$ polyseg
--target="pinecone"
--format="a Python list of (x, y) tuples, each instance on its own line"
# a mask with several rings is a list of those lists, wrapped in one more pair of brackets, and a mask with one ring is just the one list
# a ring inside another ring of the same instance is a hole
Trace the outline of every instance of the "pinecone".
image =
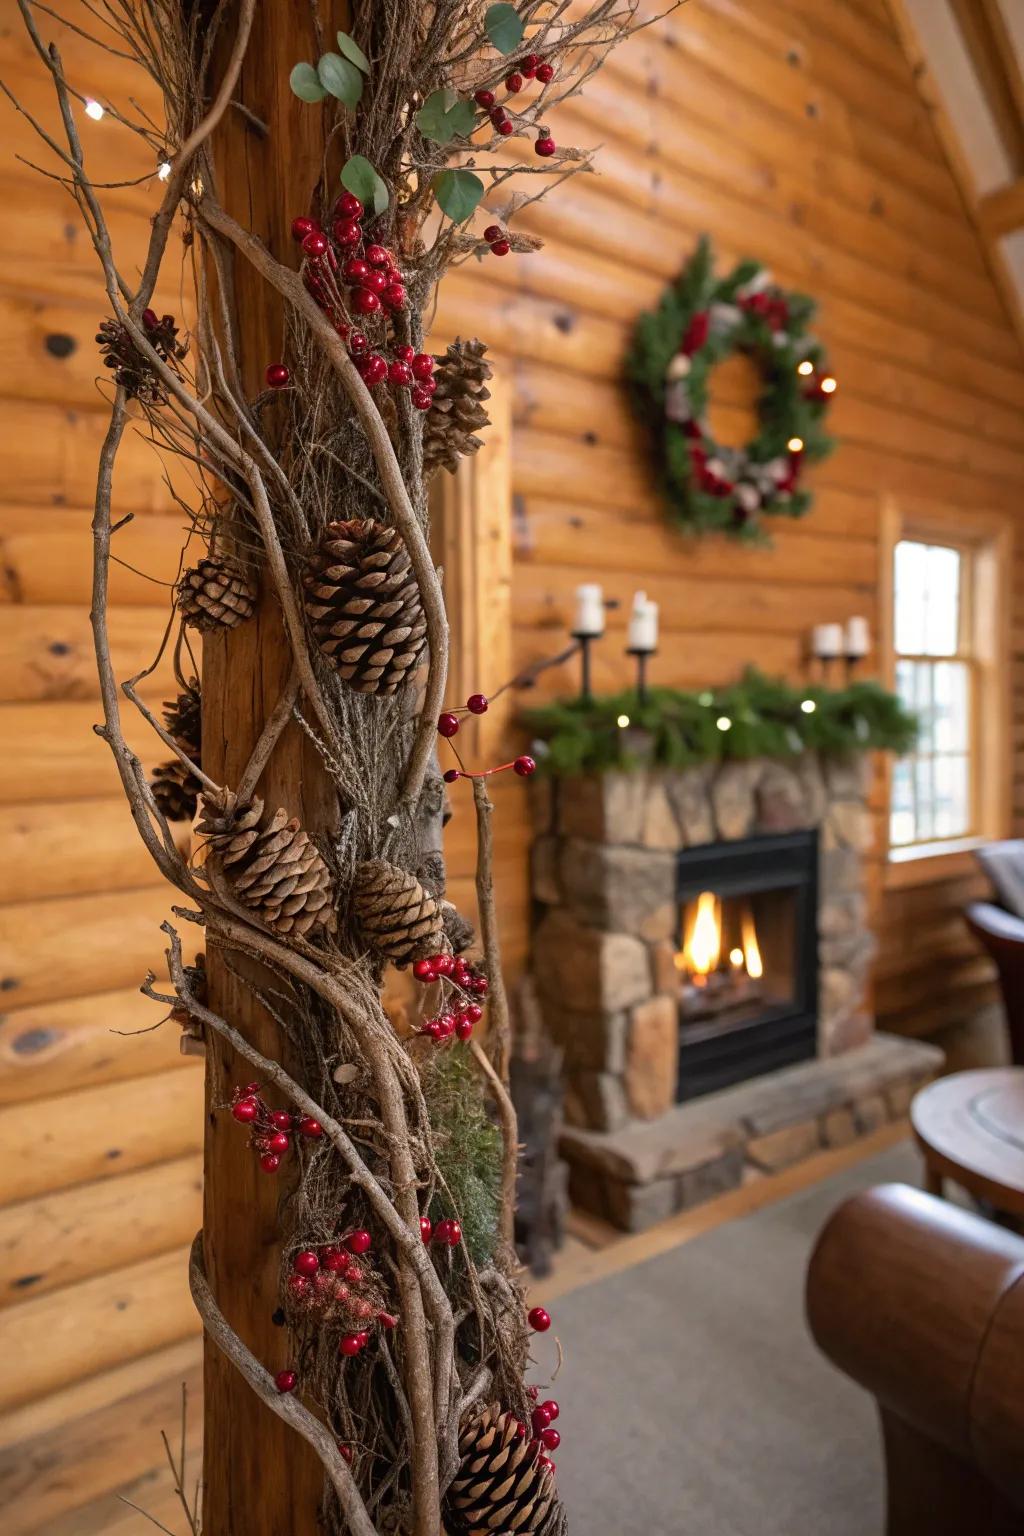
[(503, 1413), (497, 1404), (490, 1404), (479, 1417), (460, 1429), (461, 1465), (447, 1492), (445, 1518), (452, 1531), (474, 1536), (542, 1536), (557, 1503), (552, 1473), (536, 1464), (538, 1452), (520, 1432), (520, 1427), (512, 1413)]
[(159, 809), (169, 821), (191, 821), (196, 813), (198, 797), (202, 789), (201, 782), (177, 757), (155, 767), (149, 785)]
[(476, 453), (483, 444), (474, 434), (491, 423), (483, 403), (491, 397), (485, 383), (492, 375), (492, 369), (483, 356), (487, 346), (478, 340), (462, 341), (458, 338), (443, 357), (435, 358), (435, 391), (430, 409), (426, 414), (423, 440), (424, 472), (428, 477), (441, 467), (454, 474), (461, 458)]
[(201, 559), (197, 566), (187, 569), (179, 581), (177, 591), (179, 608), (185, 622), (200, 630), (209, 632), (221, 628), (232, 628), (251, 617), (255, 607), (256, 589), (251, 577), (239, 561), (230, 556), (212, 555)]
[(406, 545), (397, 530), (369, 519), (330, 523), (305, 579), (307, 613), (321, 651), (332, 663), (341, 678), (360, 693), (393, 694), (417, 664), (425, 644), (426, 622)]
[(204, 795), (197, 830), (206, 840), (236, 898), (259, 915), (263, 922), (277, 934), (305, 936), (318, 926), (332, 933), (336, 927), (331, 876), (323, 858), (296, 818), (291, 818), (280, 808), (266, 822), (263, 818), (263, 801), (256, 796), (249, 805), (240, 805), (232, 792), (226, 790), (217, 795)]
[(445, 946), (440, 903), (425, 890), (413, 874), (383, 861), (368, 861), (357, 866), (352, 887), (352, 908), (356, 923), (368, 948), (397, 963), (405, 963), (437, 953)]
[(184, 691), (173, 700), (165, 701), (162, 712), (166, 729), (180, 747), (196, 764), (201, 766), (201, 696), (199, 683), (196, 678), (191, 678)]
[[(103, 320), (96, 336), (105, 365), (113, 372), (116, 383), (124, 387), (129, 399), (140, 399), (149, 404), (164, 404), (167, 399), (166, 387), (123, 324), (116, 320)], [(173, 316), (168, 314), (159, 319), (154, 311), (146, 309), (142, 318), (148, 339), (160, 357), (177, 371), (176, 363), (187, 355), (188, 345), (177, 340), (178, 333)]]

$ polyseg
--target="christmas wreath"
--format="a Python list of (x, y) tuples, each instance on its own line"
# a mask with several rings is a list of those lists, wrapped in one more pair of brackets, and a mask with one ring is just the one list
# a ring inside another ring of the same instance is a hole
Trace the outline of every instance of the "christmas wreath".
[[(635, 410), (651, 431), (663, 492), (674, 520), (690, 530), (721, 530), (740, 538), (764, 538), (761, 519), (768, 514), (801, 517), (811, 506), (811, 493), (800, 484), (804, 464), (830, 454), (835, 442), (824, 431), (824, 417), (837, 381), (828, 374), (821, 344), (807, 329), (817, 306), (809, 296), (780, 289), (761, 265), (752, 259), (739, 263), (727, 277), (716, 279), (711, 243), (705, 236), (679, 278), (666, 290), (657, 309), (640, 316), (626, 363)], [(758, 403), (758, 434), (739, 449), (715, 443), (706, 421), (710, 374), (716, 365), (736, 351), (748, 355), (763, 374), (763, 387)]]

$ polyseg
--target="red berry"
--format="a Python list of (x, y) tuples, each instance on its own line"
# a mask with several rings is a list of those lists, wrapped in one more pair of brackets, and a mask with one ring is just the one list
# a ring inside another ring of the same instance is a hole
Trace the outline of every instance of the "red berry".
[(364, 210), (363, 204), (353, 193), (346, 191), (339, 197), (335, 206), (336, 212), (348, 218), (355, 219), (362, 217)]
[(402, 283), (393, 281), (386, 285), (381, 294), (383, 302), (389, 309), (396, 311), (404, 309), (407, 301), (406, 289)]
[(521, 777), (530, 777), (536, 770), (536, 762), (531, 756), (523, 754), (515, 759), (513, 765), (513, 769), (516, 774)]
[(370, 271), (368, 264), (360, 258), (353, 257), (346, 262), (343, 269), (343, 276), (348, 284), (361, 284)]
[(405, 344), (395, 347), (395, 356), (400, 360), (410, 364), (413, 362), (415, 355), (415, 350), (411, 345)]
[(374, 269), (368, 269), (366, 276), (362, 281), (361, 286), (380, 296), (388, 286), (388, 281), (386, 276), (382, 271)]
[(349, 332), (348, 343), (349, 350), (352, 355), (357, 357), (367, 352), (369, 345), (368, 340), (364, 333), (357, 330)]
[(538, 1405), (533, 1411), (531, 1417), (531, 1426), (535, 1435), (540, 1435), (541, 1431), (547, 1428), (550, 1423), (550, 1416), (546, 1408), (542, 1405)]
[(546, 84), (550, 82), (554, 76), (555, 72), (554, 66), (546, 62), (538, 65), (536, 72), (536, 77), (541, 83)]
[(350, 218), (336, 219), (331, 229), (338, 244), (344, 247), (356, 246), (361, 239), (362, 234), (360, 226), (356, 220)]
[(312, 1139), (318, 1139), (322, 1137), (323, 1133), (323, 1128), (319, 1121), (309, 1115), (301, 1118), (298, 1129), (302, 1135)]
[(369, 1250), (372, 1241), (370, 1233), (364, 1229), (356, 1229), (344, 1239), (345, 1247), (353, 1254), (363, 1254)]
[(504, 84), (510, 94), (515, 94), (522, 90), (524, 81), (522, 75), (518, 72), (514, 71), (505, 78)]
[(365, 1277), (363, 1271), (360, 1267), (354, 1260), (350, 1260), (346, 1273), (347, 1278), (352, 1285), (360, 1285)]
[(463, 1010), (463, 1014), (470, 1023), (474, 1025), (480, 1021), (482, 1017), (482, 1008), (478, 1005), (473, 1003), (467, 1005)]
[(274, 1379), (278, 1392), (284, 1394), (292, 1392), (296, 1386), (299, 1378), (294, 1370), (287, 1369), (278, 1372)]
[(433, 357), (426, 353), (419, 353), (414, 355), (411, 364), (413, 375), (420, 381), (426, 381), (432, 377), (435, 366)]
[(151, 308), (148, 308), (143, 311), (142, 319), (144, 327), (148, 330), (152, 330), (159, 324), (159, 320), (155, 311)]
[(320, 1267), (320, 1261), (316, 1252), (312, 1250), (304, 1250), (295, 1254), (292, 1263), (293, 1270), (298, 1274), (308, 1276), (316, 1274)]
[(386, 267), (390, 265), (391, 259), (390, 254), (387, 249), (378, 244), (370, 244), (365, 251), (365, 258), (372, 267)]
[(550, 1427), (542, 1430), (539, 1436), (542, 1445), (548, 1450), (554, 1451), (559, 1447), (561, 1438), (558, 1430)]
[(461, 776), (459, 770), (455, 769), (447, 769), (442, 776), (445, 783), (455, 783)]
[(434, 956), (432, 962), (435, 970), (439, 976), (450, 976), (455, 969), (455, 962), (454, 958), (451, 954), (445, 953)]
[(493, 254), (499, 257), (503, 257), (510, 253), (511, 247), (510, 242), (506, 239), (502, 239), (494, 242), (490, 248)]
[(488, 978), (484, 976), (476, 976), (472, 978), (472, 990), (475, 995), (483, 996), (487, 994), (489, 986)]
[(338, 1451), (342, 1458), (346, 1463), (351, 1464), (353, 1457), (353, 1452), (351, 1447), (343, 1442), (339, 1442), (337, 1446)]
[(428, 1036), (436, 1042), (440, 1042), (444, 1037), (443, 1030), (439, 1021), (435, 1019), (429, 1022), (424, 1028), (422, 1033)]
[(231, 1115), (240, 1123), (245, 1124), (252, 1123), (258, 1116), (258, 1107), (253, 1099), (242, 1099), (232, 1106)]
[(538, 137), (535, 143), (534, 148), (537, 155), (543, 157), (549, 157), (555, 154), (557, 146), (554, 140), (549, 136)]
[(437, 1244), (445, 1247), (448, 1243), (448, 1238), (449, 1220), (445, 1218), (434, 1224), (433, 1241)]
[(350, 1267), (350, 1260), (348, 1254), (340, 1250), (333, 1244), (323, 1250), (322, 1262), (324, 1267), (329, 1273), (345, 1275)]
[(532, 1329), (537, 1332), (545, 1332), (551, 1327), (551, 1316), (543, 1307), (537, 1306), (529, 1310), (528, 1321)]
[(284, 1132), (278, 1131), (268, 1139), (266, 1145), (267, 1151), (273, 1154), (285, 1154), (290, 1148), (291, 1142), (288, 1134)]
[(453, 1247), (458, 1245), (462, 1239), (462, 1230), (460, 1222), (454, 1218), (449, 1220), (447, 1224), (448, 1230), (446, 1241), (449, 1247)]
[(422, 1241), (426, 1244), (430, 1242), (433, 1230), (433, 1224), (429, 1216), (421, 1215), (419, 1219), (419, 1224)]
[(514, 126), (510, 118), (503, 116), (495, 125), (498, 133), (503, 136), (511, 136), (514, 132)]
[(527, 1431), (526, 1425), (520, 1420), (516, 1420), (515, 1425), (515, 1433), (517, 1438), (521, 1439), (526, 1437)]
[(305, 1276), (298, 1274), (292, 1274), (288, 1279), (289, 1292), (296, 1301), (304, 1300), (308, 1296), (310, 1288), (309, 1280)]
[(388, 377), (388, 366), (385, 359), (380, 354), (372, 353), (362, 359), (360, 369), (363, 379), (370, 388), (381, 383)]
[(361, 287), (352, 294), (352, 306), (356, 313), (364, 316), (378, 313), (381, 307), (381, 303), (378, 295), (367, 288)]
[(558, 1403), (554, 1400), (547, 1400), (541, 1405), (547, 1410), (549, 1417), (549, 1421), (553, 1422), (558, 1419), (560, 1412)]
[(477, 715), (481, 715), (487, 712), (489, 705), (489, 701), (486, 696), (480, 693), (475, 693), (470, 695), (466, 702), (466, 706), (470, 713)]
[(386, 1329), (392, 1329), (396, 1327), (399, 1321), (398, 1316), (389, 1313), (385, 1311), (380, 1311), (376, 1314), (379, 1325)]
[(501, 226), (496, 224), (486, 227), (483, 233), (483, 239), (490, 244), (504, 238), (505, 232)]
[(458, 1017), (455, 1028), (456, 1037), (462, 1042), (468, 1041), (471, 1037), (473, 1033), (473, 1023), (463, 1011)]
[(277, 1154), (271, 1153), (266, 1153), (260, 1159), (260, 1165), (263, 1171), (267, 1173), (273, 1173), (277, 1171), (280, 1165), (280, 1158)]
[(272, 1124), (277, 1130), (289, 1131), (292, 1126), (292, 1117), (290, 1113), (282, 1110), (271, 1112), (270, 1119)]
[(291, 229), (292, 239), (298, 243), (317, 228), (315, 223), (311, 218), (299, 216), (293, 219)]
[(325, 254), (330, 246), (326, 236), (319, 229), (312, 229), (302, 238), (301, 247), (306, 255), (315, 259)]
[(265, 371), (266, 382), (270, 388), (282, 388), (288, 384), (290, 377), (289, 369), (282, 363), (269, 364)]
[(535, 1462), (535, 1466), (541, 1471), (548, 1474), (554, 1474), (556, 1469), (556, 1463), (545, 1455), (537, 1455)]
[(369, 1333), (362, 1329), (356, 1336), (360, 1343), (360, 1348), (365, 1348), (369, 1341)]
[(532, 1385), (527, 1388), (527, 1394), (530, 1399), (535, 1402), (539, 1399), (539, 1387)]
[(260, 1089), (259, 1083), (251, 1082), (245, 1086), (244, 1090), (241, 1091), (241, 1096), (248, 1097), (254, 1097), (258, 1096)]
[(413, 375), (409, 364), (401, 360), (395, 360), (390, 365), (388, 371), (389, 382), (395, 387), (406, 388), (411, 387)]
[(449, 1012), (440, 1016), (437, 1022), (440, 1038), (446, 1039), (454, 1033), (456, 1026), (456, 1019), (454, 1015)]
[(458, 717), (450, 711), (446, 711), (439, 716), (437, 726), (439, 734), (446, 738), (454, 737), (460, 729), (460, 723)]
[(357, 1355), (363, 1347), (362, 1335), (357, 1334), (345, 1334), (339, 1342), (339, 1354), (350, 1357)]
[(413, 964), (413, 975), (415, 979), (424, 983), (428, 983), (436, 980), (436, 973), (431, 959), (420, 959)]
[(411, 393), (411, 400), (414, 407), (422, 411), (430, 410), (433, 392), (429, 389), (421, 385), (414, 388)]
[(495, 97), (493, 92), (485, 89), (482, 89), (475, 92), (474, 99), (477, 105), (486, 110), (490, 110), (495, 104)]

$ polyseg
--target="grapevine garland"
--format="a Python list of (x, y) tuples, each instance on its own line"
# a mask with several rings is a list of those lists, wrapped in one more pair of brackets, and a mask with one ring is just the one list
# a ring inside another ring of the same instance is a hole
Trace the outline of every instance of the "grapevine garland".
[[(768, 515), (803, 516), (811, 507), (812, 495), (801, 482), (805, 463), (826, 457), (836, 445), (824, 430), (824, 417), (836, 381), (828, 374), (822, 345), (807, 329), (816, 307), (807, 295), (781, 290), (756, 260), (741, 261), (725, 278), (715, 278), (712, 243), (703, 236), (694, 255), (654, 310), (640, 316), (627, 360), (627, 376), (634, 407), (650, 431), (663, 495), (674, 522), (696, 532), (719, 530), (742, 539), (764, 539), (761, 519)], [(706, 420), (710, 375), (717, 364), (738, 351), (753, 359), (765, 381), (758, 405), (759, 428), (756, 437), (738, 449), (715, 443)]]

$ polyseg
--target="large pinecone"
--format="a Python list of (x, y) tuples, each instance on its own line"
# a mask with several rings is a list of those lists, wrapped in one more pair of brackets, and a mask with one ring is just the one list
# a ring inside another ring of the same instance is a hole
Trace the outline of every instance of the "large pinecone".
[(557, 1503), (552, 1472), (536, 1465), (537, 1451), (522, 1434), (515, 1417), (492, 1404), (476, 1419), (461, 1428), (459, 1446), (462, 1462), (446, 1496), (445, 1520), (452, 1530), (471, 1536), (543, 1536)]
[(483, 358), (487, 346), (478, 340), (463, 341), (457, 339), (442, 357), (435, 358), (435, 390), (430, 409), (426, 415), (423, 440), (424, 472), (429, 476), (441, 467), (454, 474), (461, 458), (476, 453), (484, 442), (474, 434), (491, 423), (483, 402), (491, 398), (485, 382), (492, 377), (492, 368)]
[(279, 808), (267, 821), (263, 817), (263, 801), (256, 796), (249, 805), (240, 805), (232, 792), (225, 790), (218, 795), (204, 795), (198, 831), (206, 840), (237, 900), (257, 913), (264, 923), (277, 934), (303, 936), (318, 926), (332, 933), (336, 927), (331, 876), (317, 848), (298, 821)]
[(305, 578), (307, 613), (320, 648), (345, 682), (361, 693), (393, 694), (417, 665), (425, 644), (426, 622), (406, 545), (397, 530), (367, 518), (330, 523)]
[(352, 910), (360, 932), (368, 948), (379, 955), (398, 963), (404, 963), (435, 954), (445, 947), (441, 905), (420, 883), (413, 874), (384, 861), (367, 861), (356, 867), (352, 889)]
[(232, 628), (251, 617), (254, 611), (257, 592), (253, 580), (240, 562), (229, 556), (212, 555), (201, 559), (198, 565), (185, 571), (178, 583), (177, 593), (180, 612), (185, 622), (200, 630), (209, 632), (222, 628)]

